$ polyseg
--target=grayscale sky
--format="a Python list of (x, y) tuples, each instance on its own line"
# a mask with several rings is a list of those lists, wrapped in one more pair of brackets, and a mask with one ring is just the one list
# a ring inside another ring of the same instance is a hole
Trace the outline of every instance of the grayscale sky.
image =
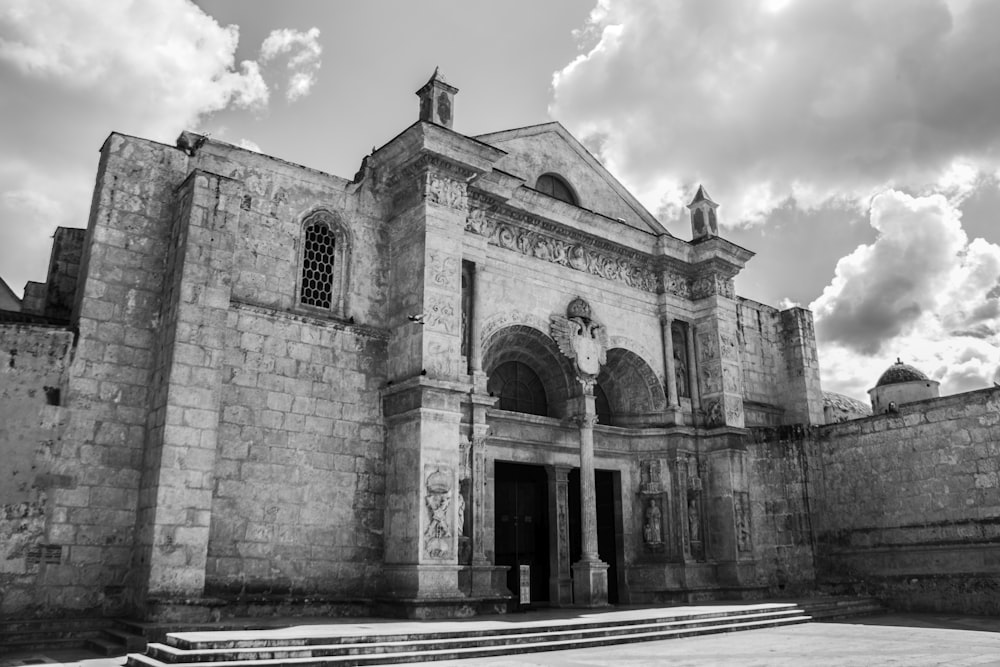
[(824, 388), (862, 398), (884, 368), (899, 356), (942, 382), (942, 394), (991, 386), (1000, 368), (1000, 44), (1000, 1), (980, 0), (509, 0), (370, 0), (363, 2), (215, 0), (3, 0), (0, 13), (0, 275), (20, 295), (27, 280), (44, 280), (51, 232), (57, 225), (85, 227), (101, 143), (112, 130), (171, 143), (186, 128), (341, 176), (352, 177), (363, 156), (416, 120), (416, 91), (437, 67), (457, 88), (455, 129), (469, 135), (556, 120), (582, 140), (679, 238), (691, 238), (682, 205), (700, 182), (721, 205), (722, 235), (758, 254), (736, 281), (740, 295), (772, 305), (800, 304), (814, 311)]

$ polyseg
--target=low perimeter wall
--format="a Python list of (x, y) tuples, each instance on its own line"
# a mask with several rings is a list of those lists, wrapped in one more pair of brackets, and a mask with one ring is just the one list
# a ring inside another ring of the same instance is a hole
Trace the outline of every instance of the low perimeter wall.
[(811, 444), (807, 460), (819, 583), (877, 595), (895, 609), (985, 614), (1000, 614), (1000, 389), (995, 388), (902, 405), (898, 412), (822, 427)]

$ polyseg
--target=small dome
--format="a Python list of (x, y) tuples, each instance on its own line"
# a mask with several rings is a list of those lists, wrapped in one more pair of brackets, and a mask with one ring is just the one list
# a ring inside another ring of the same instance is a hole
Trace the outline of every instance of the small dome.
[(824, 403), (824, 408), (832, 411), (834, 415), (848, 419), (854, 419), (864, 417), (871, 416), (872, 412), (871, 407), (866, 403), (839, 393), (823, 391)]
[(880, 377), (875, 387), (879, 387), (887, 385), (918, 381), (929, 382), (929, 378), (922, 372), (912, 366), (903, 363), (897, 357), (897, 362), (889, 367)]

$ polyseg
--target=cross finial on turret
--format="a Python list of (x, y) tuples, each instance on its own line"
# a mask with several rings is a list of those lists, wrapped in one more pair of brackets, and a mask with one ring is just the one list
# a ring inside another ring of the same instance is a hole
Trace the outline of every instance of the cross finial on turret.
[(448, 128), (452, 127), (454, 116), (454, 96), (459, 90), (446, 82), (438, 67), (436, 67), (433, 74), (424, 86), (416, 93), (420, 100), (419, 120), (434, 123)]

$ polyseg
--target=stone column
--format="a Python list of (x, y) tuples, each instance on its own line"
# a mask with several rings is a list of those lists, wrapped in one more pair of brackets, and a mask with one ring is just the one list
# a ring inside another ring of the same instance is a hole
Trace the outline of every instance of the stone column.
[(661, 327), (663, 342), (663, 348), (665, 360), (666, 383), (668, 396), (668, 403), (670, 407), (679, 407), (679, 397), (676, 379), (676, 371), (673, 347), (672, 326), (672, 319), (668, 316), (661, 316)]
[(580, 432), (580, 454), (581, 530), (582, 536), (581, 559), (572, 566), (574, 581), (574, 598), (576, 606), (595, 607), (607, 606), (607, 573), (608, 565), (600, 560), (598, 549), (593, 432), (593, 427), (597, 420), (593, 390), (594, 379), (582, 379), (583, 390), (580, 399), (580, 412), (575, 416)]
[(482, 360), (481, 339), (482, 320), (481, 315), (482, 309), (482, 283), (480, 266), (476, 264), (471, 274), (473, 295), (472, 300), (470, 317), (469, 362), (470, 371), (474, 374), (482, 372)]
[(700, 371), (695, 349), (695, 326), (689, 323), (686, 339), (688, 358), (688, 371), (689, 393), (692, 403), (692, 411), (695, 412), (701, 407), (700, 392), (698, 377)]
[(562, 606), (572, 605), (573, 595), (570, 562), (568, 476), (571, 468), (567, 466), (547, 466), (549, 499), (549, 511), (555, 530), (550, 531), (551, 572), (550, 581), (550, 600), (553, 605)]

